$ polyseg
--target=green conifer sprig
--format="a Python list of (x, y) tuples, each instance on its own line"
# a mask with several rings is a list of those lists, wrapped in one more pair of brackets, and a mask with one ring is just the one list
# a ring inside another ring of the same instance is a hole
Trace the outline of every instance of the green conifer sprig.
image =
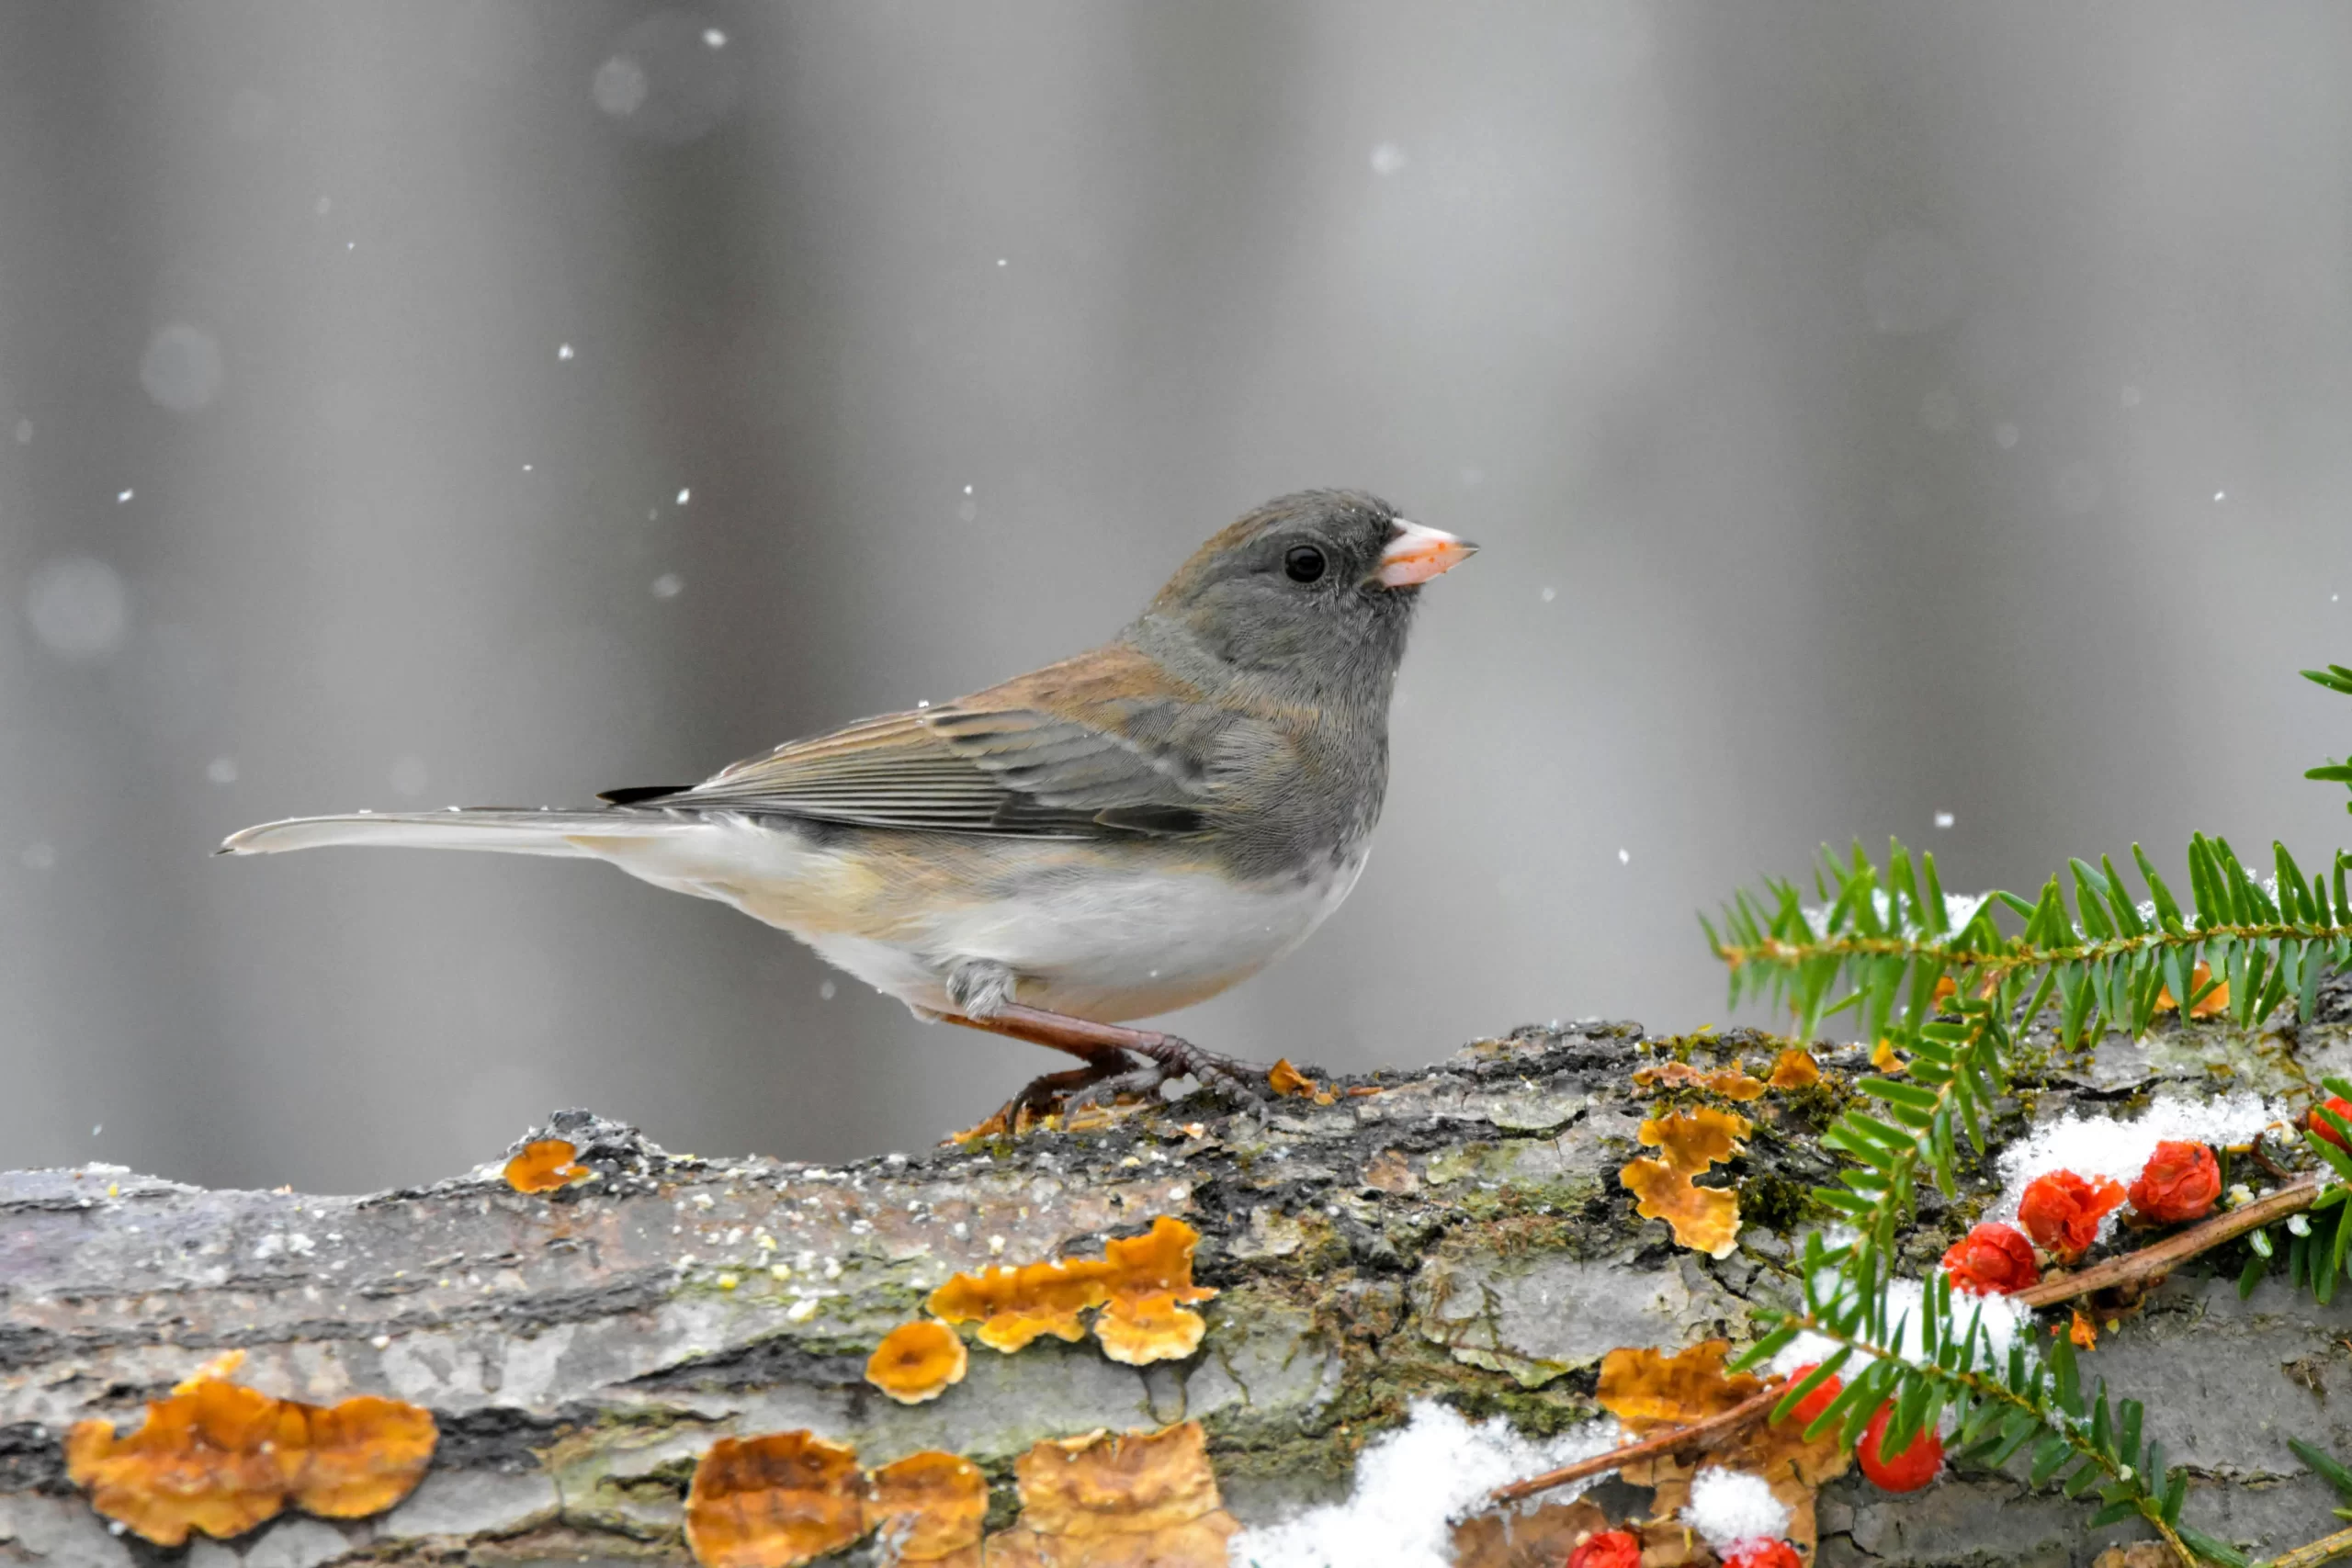
[[(1807, 1429), (1851, 1444), (1878, 1408), (1893, 1402), (1881, 1451), (1903, 1452), (1917, 1433), (1951, 1413), (1960, 1455), (2001, 1466), (2030, 1446), (2030, 1480), (2101, 1500), (2093, 1528), (2140, 1515), (2181, 1555), (2243, 1568), (2242, 1553), (2179, 1521), (2188, 1477), (2141, 1438), (2141, 1406), (2083, 1394), (2070, 1342), (2058, 1339), (2044, 1359), (2018, 1336), (2000, 1358), (1982, 1332), (1982, 1305), (1956, 1323), (1950, 1280), (1939, 1270), (1923, 1290), (1918, 1354), (1905, 1354), (1905, 1323), (1893, 1317), (1894, 1253), (1898, 1228), (1914, 1211), (1921, 1169), (1951, 1196), (1961, 1134), (1982, 1154), (1986, 1110), (2007, 1086), (2016, 1031), (2054, 1006), (2061, 1043), (2083, 1043), (2109, 1027), (2143, 1036), (2169, 1001), (2186, 1018), (2226, 986), (2226, 1009), (2239, 1027), (2251, 1030), (2290, 1001), (2309, 1020), (2324, 974), (2352, 963), (2352, 854), (2337, 851), (2324, 874), (2306, 876), (2283, 844), (2274, 844), (2274, 875), (2257, 879), (2223, 839), (2198, 834), (2188, 844), (2189, 903), (2182, 904), (2137, 844), (2132, 854), (2147, 896), (2140, 899), (2112, 862), (2069, 861), (2072, 897), (2057, 875), (2031, 900), (2004, 891), (1958, 899), (1941, 890), (1933, 858), (1893, 841), (1883, 867), (1858, 845), (1844, 858), (1825, 851), (1814, 878), (1815, 905), (1787, 880), (1738, 893), (1705, 930), (1730, 973), (1731, 1004), (1758, 998), (1792, 1010), (1799, 1036), (1811, 1038), (1826, 1018), (1852, 1010), (1887, 1074), (1856, 1083), (1869, 1103), (1840, 1115), (1822, 1138), (1851, 1162), (1816, 1198), (1853, 1228), (1838, 1245), (1807, 1237), (1803, 1312), (1765, 1315), (1772, 1328), (1739, 1362), (1761, 1363), (1806, 1330), (1839, 1347), (1786, 1392), (1772, 1417), (1780, 1420), (1826, 1379), (1860, 1359), (1861, 1369)], [(2328, 1302), (2352, 1254), (2352, 1123), (2324, 1106), (2315, 1113), (2343, 1144), (2306, 1132), (2306, 1142), (2336, 1179), (2323, 1182), (2310, 1212), (2336, 1211), (2329, 1235), (2300, 1213), (2284, 1224), (2290, 1280)], [(2269, 1230), (2253, 1231), (2240, 1291), (2249, 1293), (2281, 1248)], [(2352, 695), (2352, 667), (2302, 672), (2327, 689)], [(2352, 764), (2329, 763), (2306, 776), (2352, 784)], [(2328, 1091), (2352, 1102), (2352, 1082), (2329, 1078)]]
[[(2352, 696), (2352, 667), (2331, 663), (2325, 670), (2308, 670), (2300, 672), (2307, 679), (2327, 689)], [(2341, 782), (2352, 789), (2352, 758), (2340, 763), (2331, 759), (2327, 765), (2307, 771), (2304, 776), (2315, 780)], [(2352, 801), (2347, 801), (2346, 809), (2352, 812)]]
[(1792, 1382), (1770, 1418), (1783, 1420), (1818, 1385), (1860, 1359), (1861, 1368), (1805, 1428), (1808, 1438), (1836, 1432), (1842, 1445), (1853, 1445), (1876, 1410), (1892, 1401), (1893, 1410), (1879, 1445), (1882, 1454), (1902, 1453), (1919, 1433), (1951, 1416), (1953, 1455), (1998, 1468), (2025, 1452), (2030, 1485), (2054, 1485), (2073, 1498), (2097, 1495), (2102, 1506), (2088, 1523), (2095, 1529), (2138, 1515), (2187, 1560), (2189, 1553), (2231, 1568), (2245, 1568), (2248, 1560), (2234, 1548), (2180, 1522), (2188, 1472), (2167, 1464), (2161, 1443), (2142, 1439), (2143, 1406), (2136, 1401), (2109, 1402), (2104, 1384), (2086, 1393), (2071, 1342), (2060, 1337), (2043, 1356), (2019, 1332), (1996, 1351), (1979, 1301), (1961, 1318), (1949, 1280), (1939, 1274), (1926, 1283), (1920, 1305), (1917, 1348), (1908, 1345), (1908, 1314), (1898, 1314), (1889, 1289), (1851, 1290), (1838, 1251), (1813, 1236), (1804, 1254), (1804, 1310), (1778, 1315), (1775, 1326), (1735, 1364), (1756, 1365), (1776, 1355), (1804, 1332), (1839, 1346), (1808, 1377)]

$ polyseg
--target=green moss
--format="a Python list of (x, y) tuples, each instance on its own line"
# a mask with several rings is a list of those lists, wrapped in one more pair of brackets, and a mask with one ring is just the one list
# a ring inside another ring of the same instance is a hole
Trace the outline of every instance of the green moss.
[(1501, 1416), (1519, 1433), (1532, 1438), (1549, 1438), (1590, 1420), (1600, 1413), (1597, 1405), (1563, 1382), (1554, 1382), (1537, 1390), (1478, 1387), (1461, 1390), (1446, 1397), (1446, 1402), (1472, 1419), (1482, 1420)]
[(1787, 1092), (1781, 1102), (1781, 1123), (1790, 1129), (1817, 1135), (1835, 1122), (1854, 1097), (1826, 1072), (1814, 1083)]
[(1753, 1224), (1786, 1236), (1808, 1223), (1826, 1223), (1831, 1217), (1829, 1211), (1812, 1197), (1809, 1185), (1775, 1173), (1761, 1172), (1748, 1178), (1740, 1190), (1739, 1211), (1743, 1224)]

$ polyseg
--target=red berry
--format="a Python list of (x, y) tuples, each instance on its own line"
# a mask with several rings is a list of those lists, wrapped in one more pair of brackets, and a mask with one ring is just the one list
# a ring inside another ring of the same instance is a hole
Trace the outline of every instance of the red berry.
[[(2319, 1137), (2342, 1148), (2346, 1147), (2345, 1138), (2319, 1114), (2318, 1108), (2307, 1114), (2307, 1122), (2312, 1133)], [(2348, 1123), (2352, 1123), (2352, 1102), (2339, 1097), (2332, 1097), (2325, 1101), (2324, 1108), (2343, 1119)]]
[(2061, 1262), (2073, 1263), (2095, 1243), (2102, 1217), (2125, 1201), (2125, 1188), (2104, 1176), (2087, 1180), (2069, 1170), (2061, 1169), (2037, 1178), (2024, 1189), (2018, 1220), (2036, 1244), (2051, 1251)]
[[(1842, 1389), (1842, 1380), (1833, 1372), (1794, 1406), (1787, 1419), (1800, 1431), (1823, 1413)], [(1787, 1387), (1794, 1388), (1817, 1369), (1819, 1363), (1806, 1363), (1792, 1370), (1788, 1377)]]
[(1567, 1559), (1566, 1568), (1639, 1568), (1642, 1549), (1638, 1539), (1627, 1530), (1611, 1529), (1590, 1536), (1574, 1549)]
[(1723, 1559), (1724, 1568), (1804, 1568), (1803, 1560), (1794, 1549), (1783, 1540), (1758, 1538), (1735, 1544)]
[(1955, 1290), (1984, 1294), (2006, 1294), (2027, 1289), (2038, 1283), (2039, 1275), (2031, 1244), (2022, 1233), (2005, 1224), (1979, 1224), (1943, 1255), (1942, 1263)]
[(2149, 1219), (2161, 1223), (2178, 1223), (2201, 1218), (2211, 1211), (2222, 1190), (2219, 1164), (2211, 1149), (2201, 1142), (2160, 1141), (2139, 1179), (2129, 1189), (2132, 1206)]
[(1943, 1447), (1939, 1437), (1933, 1429), (1922, 1429), (1905, 1451), (1890, 1457), (1881, 1454), (1882, 1442), (1894, 1409), (1891, 1400), (1874, 1412), (1857, 1448), (1857, 1459), (1866, 1477), (1882, 1489), (1897, 1493), (1916, 1491), (1928, 1485), (1939, 1473), (1943, 1461)]

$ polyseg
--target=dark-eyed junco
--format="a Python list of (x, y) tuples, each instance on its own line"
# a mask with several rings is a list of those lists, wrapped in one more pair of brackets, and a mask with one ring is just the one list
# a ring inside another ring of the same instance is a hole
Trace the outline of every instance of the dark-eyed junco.
[(1460, 563), (1475, 547), (1360, 492), (1318, 490), (1271, 501), (1211, 538), (1113, 642), (957, 701), (864, 720), (730, 766), (701, 784), (618, 790), (592, 810), (477, 809), (306, 818), (252, 827), (227, 840), (223, 852), (261, 853), (328, 845), (394, 845), (598, 858), (663, 887), (723, 901), (792, 935), (916, 1011), (1076, 1054), (1086, 1066), (1037, 1080), (1023, 1099), (1102, 1099), (1187, 1073), (1238, 1081), (1241, 1066), (1161, 1032), (1118, 1026), (1215, 996), (1290, 951), (1340, 903), (1361, 871), (1385, 789), (1389, 703), (1419, 584)]

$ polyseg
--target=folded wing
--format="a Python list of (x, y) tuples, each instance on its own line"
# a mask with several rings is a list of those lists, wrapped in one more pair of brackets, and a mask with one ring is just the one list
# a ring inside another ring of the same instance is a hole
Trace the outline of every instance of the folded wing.
[(673, 792), (615, 791), (620, 803), (674, 809), (767, 813), (865, 826), (1020, 837), (1081, 838), (1183, 835), (1202, 831), (1216, 800), (1211, 763), (1225, 728), (1240, 721), (1215, 718), (1204, 730), (1201, 706), (1138, 652), (1116, 644), (957, 702), (866, 719), (733, 765), (701, 784)]

